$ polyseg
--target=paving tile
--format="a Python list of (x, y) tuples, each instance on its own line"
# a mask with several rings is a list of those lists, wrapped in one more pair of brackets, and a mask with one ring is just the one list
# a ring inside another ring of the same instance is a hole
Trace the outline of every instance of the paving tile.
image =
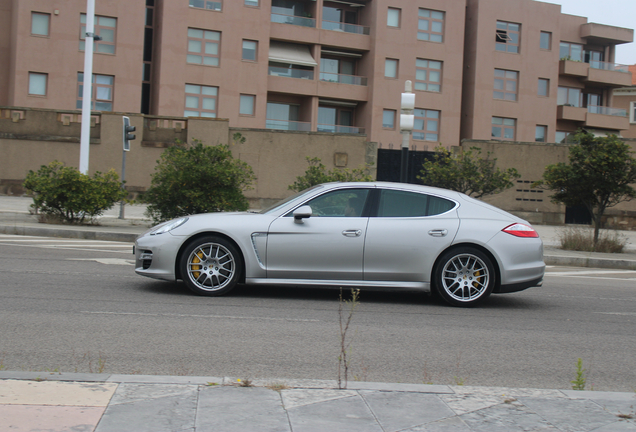
[(43, 431), (50, 432), (65, 432), (69, 431), (78, 432), (92, 432), (99, 421), (105, 409), (104, 407), (47, 406), (31, 405), (0, 405), (0, 431), (23, 432)]
[(290, 424), (279, 393), (265, 388), (249, 387), (228, 387), (202, 387), (199, 392), (198, 409), (196, 423), (196, 429), (202, 431), (227, 432), (238, 432), (256, 430), (260, 432), (291, 432)]
[(281, 391), (282, 400), (285, 408), (289, 409), (301, 406), (349, 397), (354, 397), (358, 395), (358, 392), (351, 390), (325, 389), (291, 389)]
[(627, 420), (619, 420), (618, 422), (612, 423), (600, 428), (594, 429), (594, 432), (632, 432), (636, 431), (636, 422), (631, 421)]
[(385, 431), (396, 431), (454, 416), (456, 414), (444, 404), (437, 395), (420, 393), (398, 392), (374, 392), (362, 396)]
[(354, 396), (345, 398), (291, 408), (287, 410), (293, 432), (376, 432), (383, 432), (381, 427), (361, 396)]
[(519, 402), (512, 402), (493, 406), (488, 408), (464, 414), (458, 417), (467, 424), (471, 431), (482, 432), (510, 432), (521, 431), (525, 432), (544, 431), (554, 431), (561, 430)]
[(0, 404), (39, 405), (93, 406), (100, 407), (107, 406), (118, 385), (114, 383), (61, 382), (57, 381), (44, 381), (2, 380), (0, 384)]
[(444, 385), (420, 384), (383, 383), (371, 382), (363, 382), (358, 381), (354, 382), (350, 382), (347, 387), (348, 389), (363, 390), (395, 391), (402, 392), (438, 393), (451, 394), (455, 392), (448, 386)]
[(155, 386), (144, 384), (121, 384), (113, 398), (114, 403), (110, 404), (105, 411), (97, 427), (95, 432), (120, 432), (124, 431), (147, 432), (173, 432), (194, 431), (197, 406), (198, 386), (179, 386), (186, 387), (173, 392), (162, 389), (166, 386), (160, 385)]
[(559, 399), (539, 398), (518, 398), (521, 403), (557, 427), (569, 431), (588, 431), (603, 427), (616, 422), (617, 418), (616, 416), (606, 411), (597, 404), (588, 400)]

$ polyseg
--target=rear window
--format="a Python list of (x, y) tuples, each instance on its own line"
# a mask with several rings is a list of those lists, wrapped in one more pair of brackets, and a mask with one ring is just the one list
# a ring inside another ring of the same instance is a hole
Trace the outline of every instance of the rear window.
[(444, 213), (454, 208), (455, 202), (442, 198), (413, 192), (394, 190), (382, 190), (381, 193), (378, 211), (378, 217), (413, 217), (432, 216)]

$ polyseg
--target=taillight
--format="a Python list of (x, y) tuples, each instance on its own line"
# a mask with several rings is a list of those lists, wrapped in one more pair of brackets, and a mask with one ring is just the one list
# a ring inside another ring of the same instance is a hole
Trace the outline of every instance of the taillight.
[(517, 237), (535, 238), (539, 237), (538, 233), (531, 227), (527, 225), (519, 223), (514, 224), (510, 225), (502, 230), (502, 231)]

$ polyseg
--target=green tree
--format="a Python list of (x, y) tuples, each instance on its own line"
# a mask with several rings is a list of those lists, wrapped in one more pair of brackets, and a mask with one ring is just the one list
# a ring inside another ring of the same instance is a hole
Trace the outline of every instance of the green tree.
[[(156, 223), (191, 214), (225, 211), (243, 211), (248, 209), (248, 202), (242, 192), (250, 188), (255, 179), (252, 168), (246, 163), (233, 157), (229, 145), (206, 146), (197, 140), (192, 144), (177, 144), (166, 149), (162, 154), (151, 180), (151, 186), (144, 195), (143, 199), (148, 205), (146, 213)], [(244, 138), (239, 134), (234, 137), (235, 142), (244, 142)]]
[(306, 157), (309, 167), (302, 176), (298, 176), (293, 184), (288, 186), (288, 189), (295, 191), (301, 191), (318, 184), (330, 182), (347, 182), (374, 181), (373, 177), (368, 172), (368, 168), (344, 169), (336, 169), (327, 171), (325, 166), (321, 163), (321, 159), (317, 157), (312, 158)]
[(127, 194), (122, 188), (121, 182), (116, 172), (111, 170), (104, 174), (96, 172), (93, 177), (80, 173), (78, 169), (71, 167), (67, 167), (59, 161), (53, 161), (48, 165), (44, 165), (36, 172), (30, 170), (24, 182), (24, 188), (34, 193), (34, 206), (39, 213), (59, 218), (69, 223), (79, 223), (92, 222), (95, 217), (99, 216), (117, 202), (125, 198)]
[(576, 136), (577, 145), (570, 146), (569, 157), (569, 164), (559, 163), (547, 166), (543, 175), (543, 179), (532, 186), (544, 187), (555, 192), (551, 197), (552, 202), (564, 204), (568, 206), (584, 205), (591, 214), (594, 226), (594, 243), (595, 249), (598, 242), (602, 218), (607, 208), (614, 206), (624, 201), (630, 200), (636, 196), (636, 191), (630, 185), (636, 182), (636, 160), (631, 154), (630, 147), (614, 135), (606, 137), (596, 137), (585, 131), (580, 131)]
[(513, 186), (512, 180), (517, 179), (520, 175), (515, 168), (509, 168), (503, 171), (496, 166), (496, 158), (492, 158), (489, 151), (485, 158), (481, 158), (481, 149), (477, 147), (472, 147), (459, 153), (454, 153), (440, 146), (436, 150), (435, 159), (424, 162), (422, 171), (417, 177), (423, 184), (457, 191), (478, 198), (488, 195), (499, 193)]

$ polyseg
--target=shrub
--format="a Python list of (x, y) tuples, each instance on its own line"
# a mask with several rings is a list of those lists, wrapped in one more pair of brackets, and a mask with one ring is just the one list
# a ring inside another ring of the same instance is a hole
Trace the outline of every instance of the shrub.
[[(225, 211), (242, 211), (248, 209), (248, 202), (242, 191), (249, 188), (255, 179), (252, 168), (244, 162), (234, 158), (228, 145), (205, 146), (199, 141), (195, 140), (193, 144), (178, 144), (167, 149), (163, 152), (152, 176), (151, 186), (144, 195), (143, 201), (148, 203), (146, 214), (156, 223), (191, 214)], [(239, 135), (235, 140), (243, 140)]]
[(321, 163), (321, 159), (317, 157), (312, 158), (306, 157), (309, 166), (303, 176), (298, 176), (293, 184), (288, 186), (288, 190), (301, 191), (318, 184), (330, 182), (344, 182), (367, 181), (374, 181), (373, 177), (368, 174), (368, 168), (359, 168), (350, 170), (346, 169), (336, 169), (327, 172), (325, 166)]
[(34, 202), (33, 206), (39, 213), (53, 217), (69, 223), (83, 223), (87, 220), (92, 223), (94, 218), (101, 215), (106, 210), (112, 207), (117, 202), (125, 198), (127, 194), (122, 188), (122, 184), (116, 172), (111, 170), (104, 174), (96, 172), (93, 178), (72, 167), (67, 167), (59, 161), (54, 161), (47, 165), (43, 165), (37, 172), (29, 171), (24, 183), (25, 189), (34, 193)]
[(569, 228), (559, 232), (559, 238), (562, 249), (567, 250), (594, 252), (615, 253), (622, 253), (627, 241), (626, 237), (616, 232), (601, 232), (595, 246), (594, 240), (594, 233), (592, 229), (576, 228)]

